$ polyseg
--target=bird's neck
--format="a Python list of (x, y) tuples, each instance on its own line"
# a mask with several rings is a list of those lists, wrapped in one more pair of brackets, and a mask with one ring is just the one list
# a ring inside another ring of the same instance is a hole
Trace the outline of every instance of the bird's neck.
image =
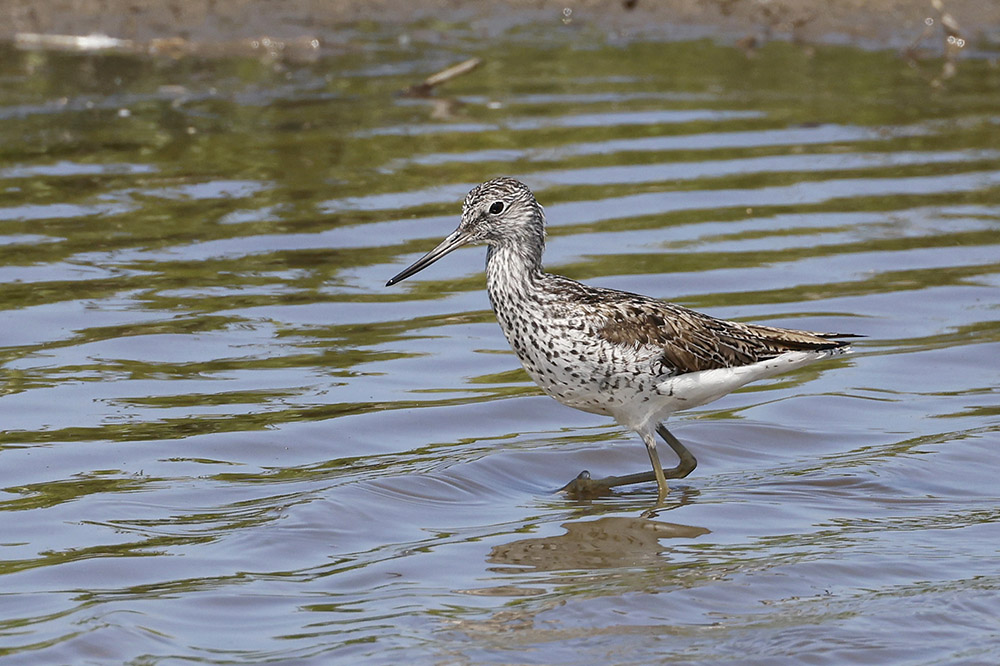
[(531, 242), (490, 244), (487, 249), (486, 270), (489, 279), (496, 279), (504, 281), (522, 281), (529, 280), (541, 274), (542, 270), (542, 263), (541, 259), (545, 241), (533, 238)]
[(542, 273), (541, 257), (544, 244), (542, 238), (529, 243), (492, 244), (488, 247), (486, 265), (487, 287), (495, 308), (498, 303), (512, 298), (518, 300), (530, 294)]

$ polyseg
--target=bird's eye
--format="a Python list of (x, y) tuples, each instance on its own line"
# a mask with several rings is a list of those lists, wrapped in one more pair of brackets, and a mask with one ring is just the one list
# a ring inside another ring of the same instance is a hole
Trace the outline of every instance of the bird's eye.
[(494, 215), (500, 214), (504, 209), (504, 203), (501, 201), (496, 201), (490, 206), (489, 212)]

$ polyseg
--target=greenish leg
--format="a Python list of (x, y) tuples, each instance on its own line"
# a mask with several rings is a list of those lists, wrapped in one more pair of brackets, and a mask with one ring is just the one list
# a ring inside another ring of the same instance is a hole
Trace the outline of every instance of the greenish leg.
[(644, 437), (653, 471), (620, 476), (610, 476), (594, 480), (586, 470), (559, 490), (580, 496), (593, 496), (602, 494), (614, 487), (656, 481), (661, 502), (668, 489), (666, 479), (685, 478), (697, 467), (697, 460), (662, 424), (658, 424), (656, 431), (678, 456), (680, 462), (674, 467), (664, 471), (659, 461), (655, 440)]

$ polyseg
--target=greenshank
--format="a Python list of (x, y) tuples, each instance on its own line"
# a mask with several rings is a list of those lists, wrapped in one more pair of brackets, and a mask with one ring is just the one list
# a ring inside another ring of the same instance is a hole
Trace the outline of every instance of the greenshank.
[[(545, 239), (545, 213), (530, 189), (518, 180), (502, 176), (475, 187), (466, 197), (459, 226), (431, 251), (387, 282), (388, 287), (422, 270), (453, 250), (468, 244), (487, 244), (486, 274), (489, 299), (504, 334), (529, 376), (549, 395), (569, 407), (611, 417), (643, 438), (653, 472), (594, 479), (585, 471), (562, 489), (582, 494), (591, 494), (622, 485), (656, 480), (660, 502), (668, 492), (667, 478), (685, 478), (697, 465), (696, 459), (662, 424), (674, 412), (707, 404), (746, 384), (849, 351), (848, 334), (803, 331), (723, 320), (671, 303), (638, 294), (587, 285), (543, 270), (542, 262)], [(657, 433), (680, 458), (676, 467), (663, 470), (657, 452)]]

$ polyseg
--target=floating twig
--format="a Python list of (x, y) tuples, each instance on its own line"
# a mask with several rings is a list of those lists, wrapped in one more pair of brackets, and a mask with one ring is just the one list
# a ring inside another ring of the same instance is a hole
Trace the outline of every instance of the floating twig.
[(436, 87), (453, 79), (470, 72), (477, 68), (483, 61), (479, 58), (472, 58), (447, 68), (429, 76), (421, 83), (410, 86), (401, 93), (403, 96), (424, 98), (429, 97)]

